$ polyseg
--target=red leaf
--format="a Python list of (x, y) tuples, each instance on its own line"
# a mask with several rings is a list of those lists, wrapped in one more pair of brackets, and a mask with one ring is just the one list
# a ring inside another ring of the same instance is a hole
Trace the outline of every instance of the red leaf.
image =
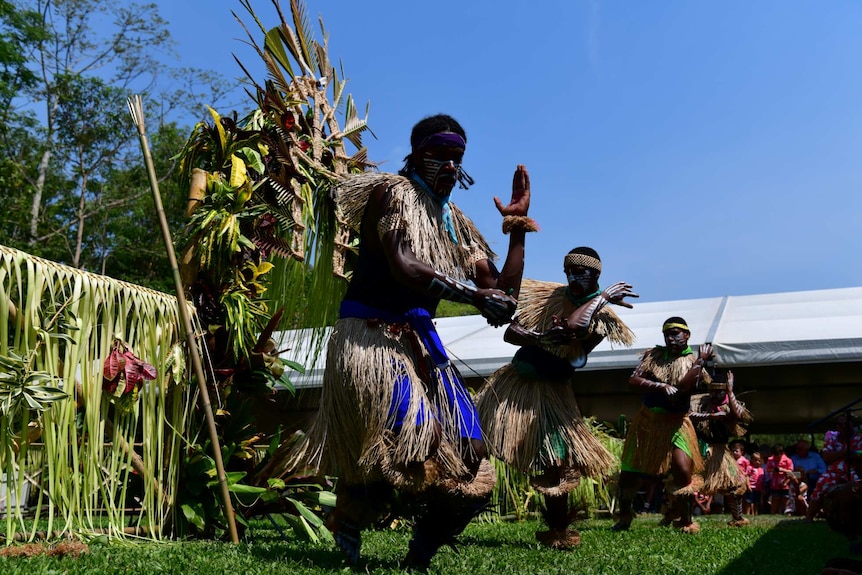
[(157, 372), (156, 368), (152, 365), (142, 361), (142, 375), (143, 379), (150, 380), (154, 380), (157, 376)]
[(126, 392), (131, 391), (134, 387), (138, 385), (141, 380), (141, 366), (142, 362), (133, 355), (130, 351), (126, 351), (124, 355), (126, 359), (126, 367), (125, 371), (126, 381)]
[(105, 360), (103, 368), (103, 376), (105, 379), (110, 381), (115, 379), (119, 373), (122, 367), (121, 364), (122, 358), (120, 352), (113, 348)]

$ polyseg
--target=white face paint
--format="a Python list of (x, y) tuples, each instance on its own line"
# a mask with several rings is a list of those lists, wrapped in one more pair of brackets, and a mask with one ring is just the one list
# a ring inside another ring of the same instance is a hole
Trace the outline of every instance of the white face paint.
[(565, 270), (566, 276), (570, 291), (575, 292), (580, 292), (581, 296), (591, 292), (592, 291), (593, 285), (592, 275), (588, 269), (580, 266), (569, 270)]
[(676, 352), (680, 352), (687, 347), (690, 334), (686, 331), (679, 328), (672, 328), (664, 333), (664, 337), (667, 347)]
[(436, 192), (445, 191), (447, 192), (454, 187), (457, 173), (461, 166), (452, 160), (441, 161), (430, 158), (423, 158), (423, 163), (421, 176), (431, 189)]

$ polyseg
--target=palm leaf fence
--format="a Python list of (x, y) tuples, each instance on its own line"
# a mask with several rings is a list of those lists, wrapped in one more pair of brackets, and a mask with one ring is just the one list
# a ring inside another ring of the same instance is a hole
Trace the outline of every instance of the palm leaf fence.
[(0, 450), (6, 542), (70, 534), (102, 533), (120, 537), (132, 535), (158, 539), (170, 534), (185, 434), (190, 421), (191, 391), (185, 380), (176, 298), (172, 296), (45, 260), (0, 245)]

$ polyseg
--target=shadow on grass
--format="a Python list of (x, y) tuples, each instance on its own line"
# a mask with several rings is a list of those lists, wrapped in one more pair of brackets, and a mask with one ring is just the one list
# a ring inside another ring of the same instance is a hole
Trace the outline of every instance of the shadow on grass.
[(849, 547), (847, 539), (841, 535), (830, 531), (824, 522), (809, 523), (799, 518), (778, 520), (773, 527), (763, 532), (723, 568), (716, 575), (758, 575), (764, 573), (782, 573), (782, 575), (815, 575), (820, 573), (827, 561), (834, 557), (849, 556)]

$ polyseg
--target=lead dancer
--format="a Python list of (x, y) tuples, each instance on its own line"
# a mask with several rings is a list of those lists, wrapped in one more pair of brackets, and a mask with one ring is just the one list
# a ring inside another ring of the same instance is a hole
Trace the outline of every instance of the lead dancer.
[(449, 361), (432, 321), (441, 298), (474, 305), (493, 326), (505, 325), (513, 315), (523, 270), (525, 232), (538, 229), (527, 215), (530, 199), (529, 175), (522, 165), (514, 172), (512, 200), (507, 206), (493, 198), (511, 238), (503, 270), (498, 271), (493, 262), (495, 256), (472, 222), (449, 199), (456, 182), (465, 188), (473, 181), (461, 168), (467, 138), (462, 126), (449, 115), (435, 115), (416, 123), (411, 134), (412, 150), (399, 174), (373, 173), (350, 177), (337, 187), (337, 201), (347, 222), (360, 230), (359, 258), (328, 346), (320, 413), (307, 437), (304, 459), (325, 473), (337, 476), (337, 504), (327, 524), (350, 563), (358, 563), (362, 532), (384, 511), (394, 488), (410, 492), (422, 504), (404, 565), (425, 569), (441, 545), (451, 543), (488, 501), (496, 478), (486, 454), (476, 410), (459, 373)]

